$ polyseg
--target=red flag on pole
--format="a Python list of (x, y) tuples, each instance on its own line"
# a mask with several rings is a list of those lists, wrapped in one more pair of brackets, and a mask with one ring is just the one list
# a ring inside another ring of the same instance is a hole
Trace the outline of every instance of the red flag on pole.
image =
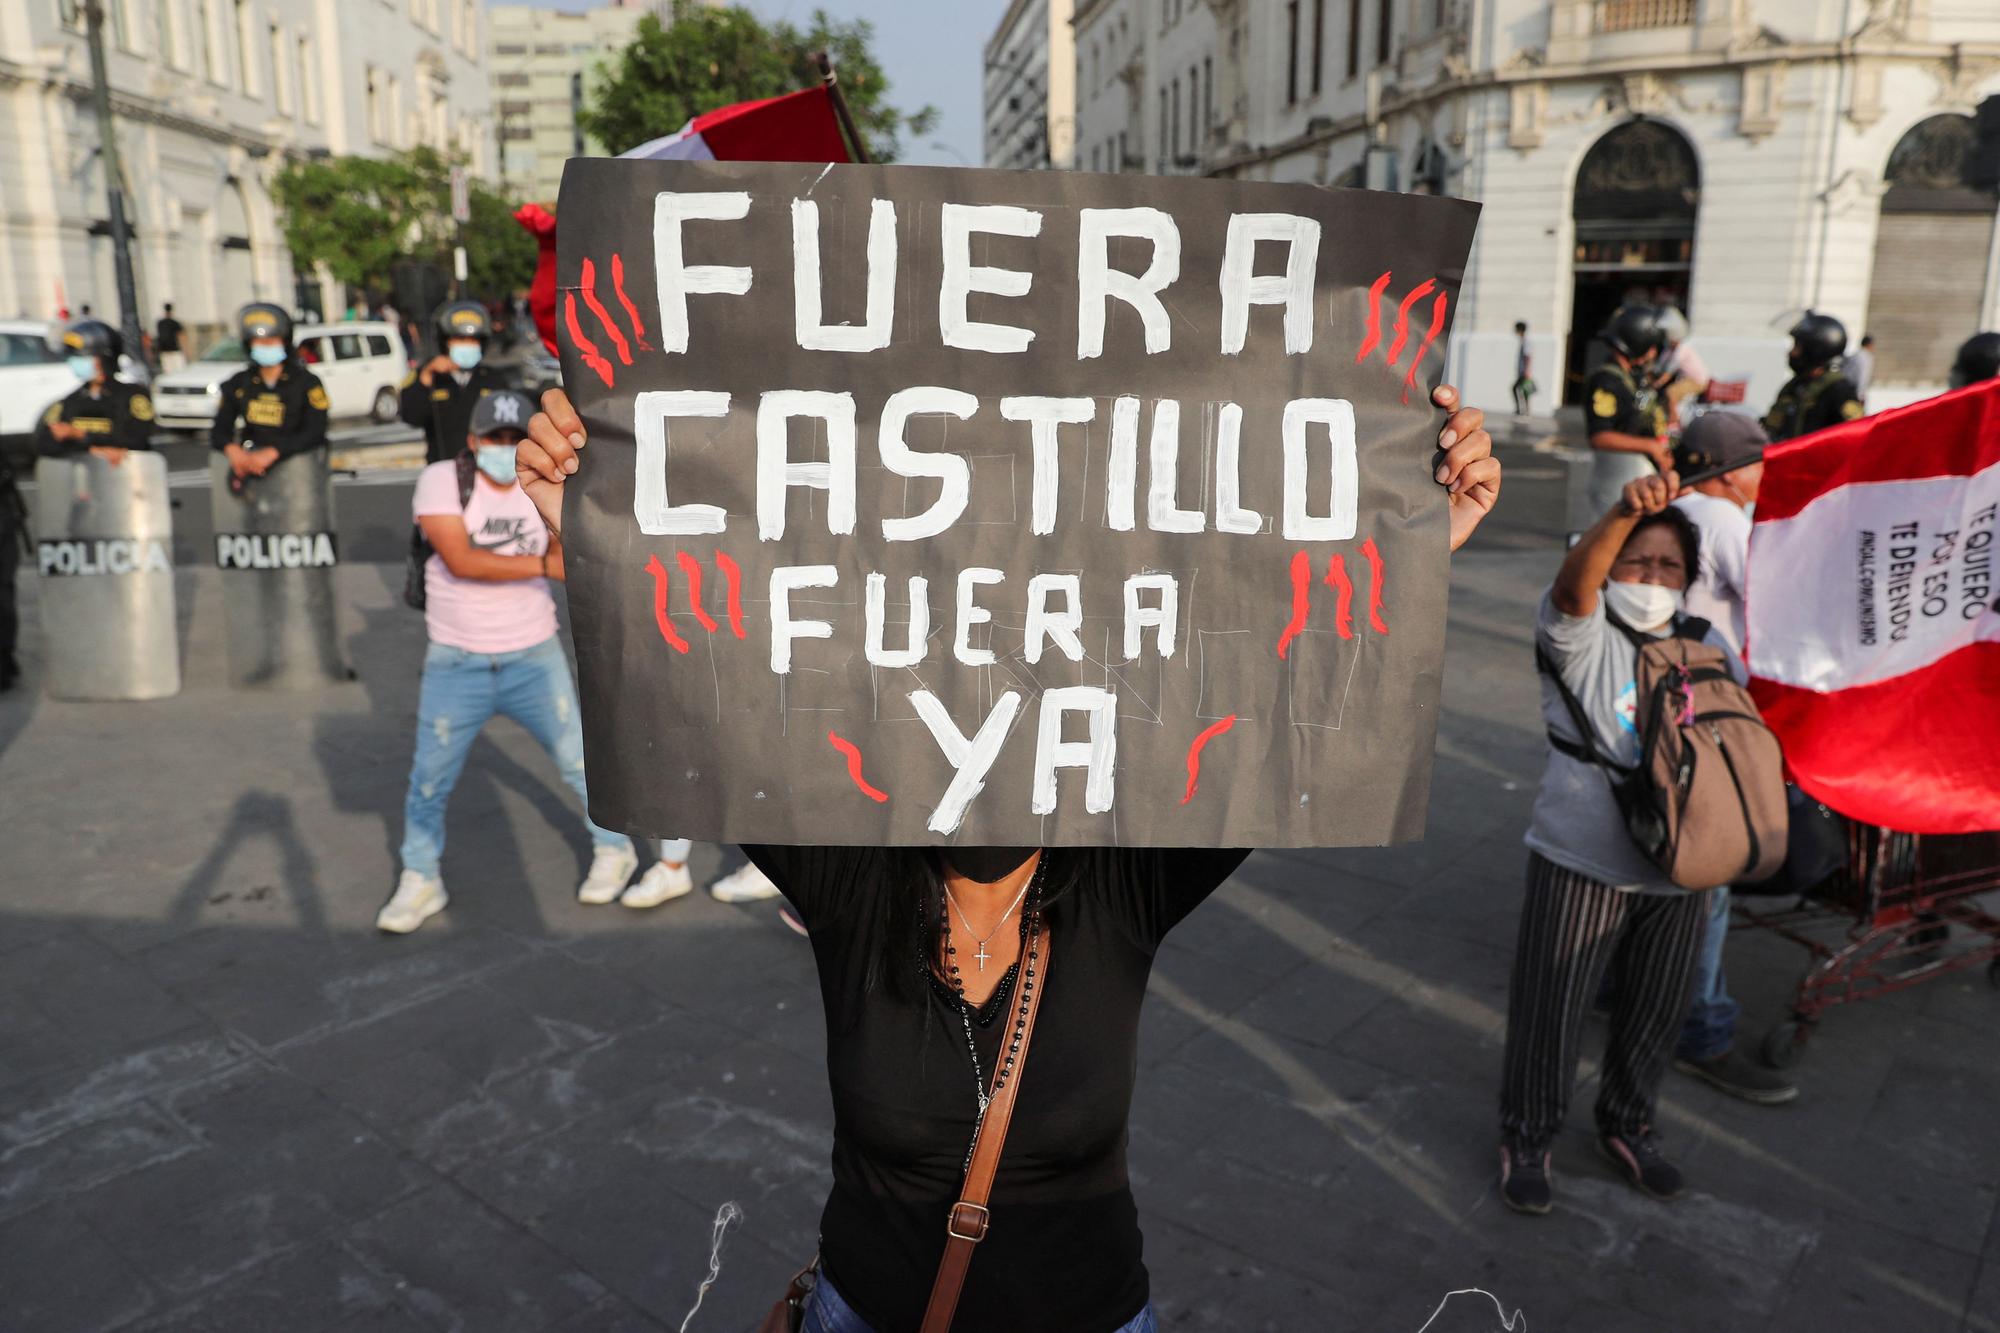
[[(695, 160), (807, 162), (847, 162), (852, 160), (842, 137), (829, 86), (820, 84), (787, 95), (728, 105), (695, 117), (675, 133), (651, 140), (625, 152), (620, 157)], [(531, 313), (543, 342), (553, 355), (556, 351), (556, 274), (555, 217), (539, 205), (529, 203), (515, 213), (516, 220), (538, 238), (538, 266), (529, 297)]]
[(1990, 382), (1776, 445), (1767, 451), (1750, 548), (1747, 591), (1748, 659), (1754, 697), (1784, 744), (1788, 765), (1805, 791), (1835, 810), (1866, 823), (1919, 833), (1960, 833), (2000, 829), (2000, 380)]

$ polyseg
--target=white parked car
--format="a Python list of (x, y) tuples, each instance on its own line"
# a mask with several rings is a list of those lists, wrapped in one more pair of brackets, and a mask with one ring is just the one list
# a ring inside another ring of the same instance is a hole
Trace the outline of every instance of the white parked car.
[[(325, 384), (332, 419), (370, 418), (385, 423), (396, 419), (400, 386), (409, 372), (407, 352), (398, 329), (379, 320), (299, 325), (293, 339), (300, 357)], [(159, 424), (171, 429), (207, 431), (220, 405), (219, 385), (250, 363), (240, 341), (231, 335), (210, 346), (187, 368), (160, 376), (154, 384), (153, 399)]]
[(64, 352), (49, 339), (53, 326), (37, 320), (0, 320), (0, 437), (10, 452), (25, 453), (38, 421), (49, 405), (77, 389), (79, 381), (67, 366)]

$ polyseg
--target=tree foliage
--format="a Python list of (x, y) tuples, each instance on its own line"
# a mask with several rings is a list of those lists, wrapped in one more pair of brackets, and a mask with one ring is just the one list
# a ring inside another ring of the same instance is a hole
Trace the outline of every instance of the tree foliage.
[[(290, 162), (278, 173), (272, 188), (294, 263), (303, 270), (323, 261), (337, 281), (372, 290), (387, 289), (394, 264), (412, 259), (450, 269), (452, 249), (461, 235), (450, 214), (450, 159), (424, 145), (387, 158), (335, 157)], [(471, 220), (463, 226), (463, 242), (467, 250), (469, 295), (499, 297), (530, 284), (537, 259), (535, 241), (511, 219), (513, 204), (475, 179), (470, 188)]]
[(888, 103), (890, 84), (870, 49), (874, 26), (866, 20), (840, 22), (818, 9), (803, 30), (787, 21), (767, 25), (743, 8), (699, 5), (692, 0), (675, 0), (670, 23), (649, 15), (639, 22), (633, 41), (607, 62), (588, 106), (578, 116), (583, 128), (615, 153), (676, 130), (696, 116), (732, 103), (777, 96), (807, 87), (821, 78), (812, 55), (825, 50), (832, 58), (846, 101), (871, 156), (878, 161), (895, 161), (905, 135), (920, 136), (931, 131), (939, 114), (933, 106), (906, 113)]

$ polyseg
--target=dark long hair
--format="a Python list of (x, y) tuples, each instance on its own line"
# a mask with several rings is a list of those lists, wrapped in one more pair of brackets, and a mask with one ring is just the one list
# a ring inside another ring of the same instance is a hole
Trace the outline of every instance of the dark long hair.
[(1681, 548), (1687, 572), (1687, 585), (1691, 587), (1700, 578), (1700, 539), (1698, 526), (1684, 510), (1673, 505), (1641, 517), (1626, 538), (1627, 545), (1641, 533), (1652, 527), (1661, 526), (1668, 528)]
[[(867, 992), (881, 992), (899, 1003), (927, 1003), (932, 993), (924, 972), (932, 965), (945, 909), (945, 868), (937, 850), (924, 847), (885, 848), (881, 874), (885, 891), (873, 894), (866, 934), (870, 946), (863, 983)], [(1041, 852), (1046, 865), (1040, 898), (1043, 917), (1050, 918), (1081, 878), (1082, 856), (1069, 849), (1045, 848)]]

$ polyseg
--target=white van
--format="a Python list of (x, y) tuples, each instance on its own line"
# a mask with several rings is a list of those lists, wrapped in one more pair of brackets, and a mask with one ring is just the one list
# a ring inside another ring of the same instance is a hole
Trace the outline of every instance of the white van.
[[(302, 324), (295, 329), (294, 343), (298, 356), (322, 380), (330, 402), (330, 416), (335, 419), (371, 418), (384, 424), (397, 417), (400, 386), (409, 373), (408, 357), (399, 331), (388, 322), (356, 321), (329, 324)], [(219, 385), (250, 363), (240, 340), (230, 335), (210, 346), (187, 368), (158, 377), (152, 390), (158, 424), (169, 429), (207, 431), (220, 405)]]

